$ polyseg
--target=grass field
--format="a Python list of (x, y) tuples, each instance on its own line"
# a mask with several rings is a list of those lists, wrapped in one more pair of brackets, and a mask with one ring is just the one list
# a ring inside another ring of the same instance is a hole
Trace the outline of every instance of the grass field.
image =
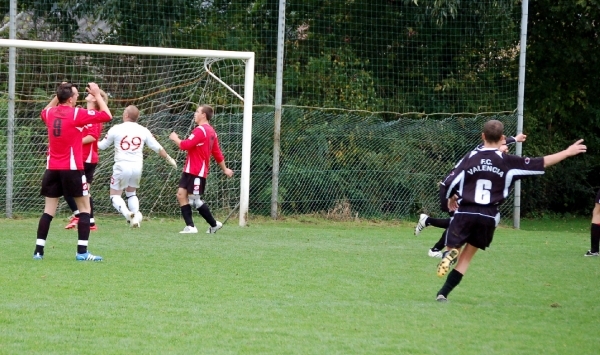
[(418, 238), (413, 235), (414, 223), (336, 222), (307, 218), (278, 221), (252, 221), (248, 228), (239, 228), (233, 220), (216, 234), (180, 235), (182, 221), (165, 219), (145, 220), (140, 230), (129, 230), (121, 218), (100, 217), (100, 230), (91, 234), (90, 251), (106, 258), (100, 263), (75, 261), (76, 232), (63, 230), (63, 220), (54, 219), (43, 261), (32, 261), (38, 219), (0, 220), (0, 354), (411, 354), (600, 354), (600, 258), (582, 257), (589, 246), (589, 219), (523, 221), (521, 230), (500, 227), (491, 248), (476, 255), (467, 275), (444, 304), (433, 300), (444, 280), (434, 275), (438, 259), (428, 258), (427, 253), (442, 231), (427, 227)]

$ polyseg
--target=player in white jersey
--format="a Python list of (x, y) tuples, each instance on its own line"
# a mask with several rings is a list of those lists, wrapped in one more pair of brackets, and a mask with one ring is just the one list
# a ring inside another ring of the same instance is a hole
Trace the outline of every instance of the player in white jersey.
[[(136, 189), (140, 187), (140, 183), (143, 167), (143, 149), (145, 145), (155, 151), (171, 165), (176, 168), (176, 163), (168, 154), (147, 128), (138, 124), (139, 111), (136, 106), (130, 105), (123, 112), (123, 123), (113, 126), (102, 141), (98, 143), (98, 148), (103, 150), (114, 144), (114, 158), (113, 173), (110, 184), (110, 198), (115, 209), (125, 217), (132, 227), (139, 227), (143, 216), (139, 210), (139, 201), (136, 195)], [(128, 204), (120, 197), (125, 189)]]

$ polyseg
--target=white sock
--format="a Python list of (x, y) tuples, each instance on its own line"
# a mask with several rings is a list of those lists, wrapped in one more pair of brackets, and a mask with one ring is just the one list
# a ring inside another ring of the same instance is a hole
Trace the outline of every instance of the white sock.
[(127, 203), (129, 210), (133, 213), (139, 211), (139, 200), (136, 194), (136, 192), (127, 192), (126, 190)]
[(126, 206), (125, 202), (120, 195), (111, 195), (110, 197), (113, 205), (116, 210), (120, 213), (123, 214), (124, 217), (129, 218), (131, 214), (130, 210)]

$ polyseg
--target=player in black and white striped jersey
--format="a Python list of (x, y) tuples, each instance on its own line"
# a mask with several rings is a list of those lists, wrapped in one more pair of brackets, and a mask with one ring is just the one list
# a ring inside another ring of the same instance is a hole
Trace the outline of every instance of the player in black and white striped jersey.
[(529, 176), (542, 175), (546, 167), (553, 165), (567, 158), (585, 152), (587, 148), (582, 144), (583, 140), (579, 140), (561, 152), (538, 158), (530, 158), (504, 154), (499, 151), (503, 138), (503, 124), (495, 119), (485, 123), (482, 135), (484, 146), (469, 153), (462, 159), (454, 170), (454, 177), (449, 182), (446, 195), (449, 211), (456, 211), (446, 234), (446, 251), (437, 268), (438, 276), (443, 277), (449, 270), (454, 261), (458, 259), (455, 267), (449, 274), (443, 286), (437, 293), (437, 301), (446, 301), (448, 295), (461, 281), (469, 266), (471, 260), (479, 248), (485, 250), (492, 242), (495, 229), (499, 221), (499, 207), (508, 196), (515, 181)]
[[(433, 218), (425, 214), (421, 214), (418, 222), (415, 228), (415, 236), (418, 236), (425, 227), (432, 226), (445, 229), (444, 231), (439, 239), (432, 248), (428, 249), (428, 256), (436, 258), (441, 258), (445, 244), (445, 238), (446, 231), (450, 223), (450, 219), (454, 214), (448, 210), (446, 197), (447, 183), (453, 176), (454, 168), (440, 183), (439, 187), (440, 209), (450, 215), (450, 218)], [(506, 138), (499, 150), (504, 153), (508, 153), (508, 147), (518, 142), (524, 142), (527, 136), (521, 133), (513, 137)], [(483, 148), (483, 144), (480, 144), (475, 149)]]

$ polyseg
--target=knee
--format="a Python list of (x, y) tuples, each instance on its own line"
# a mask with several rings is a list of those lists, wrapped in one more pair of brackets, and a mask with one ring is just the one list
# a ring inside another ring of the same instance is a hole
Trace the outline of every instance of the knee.
[(176, 194), (176, 196), (177, 200), (181, 202), (182, 201), (187, 201), (187, 194), (183, 191), (178, 191)]

